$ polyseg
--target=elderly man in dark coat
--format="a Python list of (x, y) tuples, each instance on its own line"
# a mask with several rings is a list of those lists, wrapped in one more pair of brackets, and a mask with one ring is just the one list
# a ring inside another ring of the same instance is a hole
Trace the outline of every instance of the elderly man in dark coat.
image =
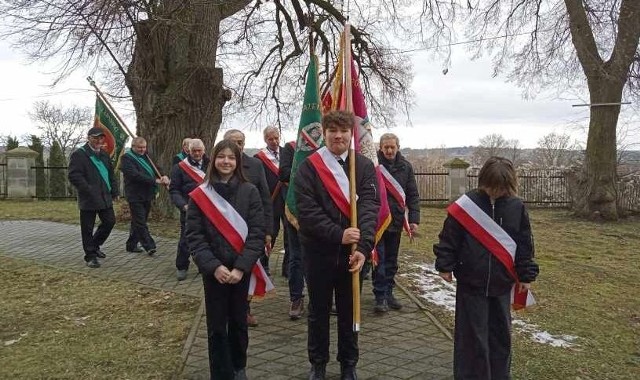
[[(99, 248), (105, 242), (115, 224), (115, 216), (113, 208), (113, 201), (118, 195), (118, 186), (114, 174), (111, 160), (108, 154), (102, 150), (105, 138), (105, 133), (101, 128), (93, 127), (88, 132), (88, 142), (83, 146), (73, 152), (70, 158), (68, 170), (68, 178), (71, 184), (78, 190), (78, 204), (80, 211), (80, 221), (82, 241), (85, 263), (91, 268), (97, 268), (101, 266), (97, 259), (107, 257)], [(97, 214), (100, 220), (100, 224), (94, 233), (95, 220)]]

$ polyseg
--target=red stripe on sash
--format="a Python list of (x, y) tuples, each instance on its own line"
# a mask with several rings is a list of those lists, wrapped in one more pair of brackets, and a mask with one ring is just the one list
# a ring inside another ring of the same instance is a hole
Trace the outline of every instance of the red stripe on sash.
[(406, 201), (406, 196), (402, 188), (398, 189), (395, 185), (400, 186), (400, 184), (396, 181), (392, 182), (391, 178), (393, 178), (390, 172), (383, 165), (379, 165), (385, 187), (394, 198), (399, 203), (400, 207), (404, 210), (403, 219), (403, 227), (409, 236), (412, 238), (413, 234), (410, 227), (408, 219)]
[(515, 270), (514, 263), (510, 253), (490, 234), (460, 206), (454, 202), (446, 210), (475, 238), (502, 263), (511, 277), (517, 282), (519, 281)]
[(200, 187), (196, 187), (189, 195), (202, 211), (207, 218), (218, 230), (225, 239), (230, 244), (237, 254), (241, 255), (245, 243), (243, 238), (238, 232), (215, 206)]
[(330, 196), (340, 211), (350, 220), (350, 206), (349, 202), (345, 197), (340, 188), (336, 179), (331, 171), (326, 165), (318, 152), (314, 152), (311, 156), (307, 157), (316, 170), (321, 180), (324, 184)]
[(199, 175), (198, 174), (192, 167), (192, 166), (183, 160), (178, 163), (178, 164), (181, 169), (194, 180), (197, 184), (201, 184), (203, 182), (204, 178)]
[(257, 159), (258, 158), (268, 167), (271, 172), (277, 176), (279, 175), (279, 167), (274, 164), (264, 151), (260, 150), (256, 155)]
[[(460, 205), (456, 202), (462, 201), (462, 196), (459, 200), (451, 204), (447, 209), (448, 213), (453, 217), (499, 261), (506, 269), (509, 275), (514, 279), (515, 283), (511, 290), (511, 303), (514, 310), (519, 310), (531, 305), (535, 304), (535, 300), (529, 290), (519, 291), (520, 282), (516, 272), (514, 263), (515, 249), (512, 255), (506, 247), (488, 230), (481, 224)], [(465, 201), (472, 202), (468, 197), (464, 196)], [(497, 228), (504, 232), (500, 226), (496, 224)], [(487, 223), (495, 223), (495, 221), (491, 220)], [(478, 208), (479, 212), (483, 212)], [(488, 226), (489, 230), (492, 227)]]

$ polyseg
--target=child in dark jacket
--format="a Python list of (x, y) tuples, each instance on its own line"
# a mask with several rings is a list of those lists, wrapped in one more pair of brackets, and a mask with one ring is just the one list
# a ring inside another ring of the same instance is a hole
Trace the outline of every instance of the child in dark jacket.
[(510, 304), (515, 306), (514, 297), (527, 299), (527, 293), (539, 270), (534, 260), (534, 246), (528, 214), (521, 199), (517, 197), (517, 177), (512, 163), (505, 158), (491, 157), (483, 166), (479, 174), (478, 188), (465, 194), (448, 208), (449, 213), (439, 236), (439, 242), (432, 247), (437, 257), (435, 267), (445, 281), (452, 282), (452, 272), (457, 280), (454, 349), (454, 379), (510, 379), (511, 347), (511, 323)]
[(188, 194), (191, 198), (187, 207), (185, 233), (189, 250), (202, 276), (204, 288), (207, 323), (210, 375), (211, 380), (243, 380), (247, 378), (245, 371), (247, 359), (248, 331), (246, 318), (248, 306), (248, 294), (252, 270), (264, 248), (265, 228), (261, 198), (256, 187), (246, 180), (241, 170), (241, 153), (237, 145), (229, 140), (223, 140), (214, 147), (211, 161), (204, 183)]

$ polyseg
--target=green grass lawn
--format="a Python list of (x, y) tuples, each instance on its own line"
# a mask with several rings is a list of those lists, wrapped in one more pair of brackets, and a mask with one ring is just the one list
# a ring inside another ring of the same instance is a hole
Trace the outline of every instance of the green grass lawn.
[[(640, 379), (640, 299), (636, 289), (640, 279), (640, 222), (635, 218), (614, 223), (600, 224), (575, 219), (565, 210), (532, 209), (530, 213), (536, 245), (536, 256), (541, 272), (533, 287), (538, 305), (515, 316), (553, 335), (572, 335), (578, 337), (573, 348), (562, 348), (534, 342), (529, 335), (514, 333), (513, 379)], [(72, 341), (86, 344), (83, 349), (92, 344), (104, 344), (118, 349), (116, 354), (90, 354), (92, 366), (97, 366), (98, 375), (104, 372), (105, 363), (129, 361), (129, 356), (138, 351), (154, 351), (147, 348), (155, 344), (172, 344), (171, 334), (148, 337), (134, 347), (120, 347), (127, 334), (127, 328), (114, 331), (116, 338), (102, 339), (100, 326), (106, 310), (118, 310), (109, 314), (109, 318), (124, 318), (124, 327), (133, 324), (130, 306), (122, 299), (107, 297), (105, 286), (118, 287), (117, 283), (95, 284), (95, 294), (101, 294), (105, 302), (94, 311), (85, 311), (90, 306), (80, 300), (62, 304), (56, 313), (62, 317), (48, 318), (35, 312), (20, 316), (27, 324), (36, 326), (44, 320), (47, 324), (72, 325), (77, 318), (89, 315), (86, 325), (96, 324), (97, 330)], [(445, 210), (436, 208), (423, 208), (421, 237), (412, 244), (403, 239), (400, 273), (409, 273), (417, 270), (415, 264), (433, 265), (432, 248), (445, 216)], [(0, 201), (0, 219), (38, 219), (77, 223), (78, 213), (74, 202), (14, 202)], [(15, 294), (23, 302), (39, 303), (52, 282), (41, 281), (38, 276), (12, 275), (8, 280), (3, 258), (0, 286), (15, 293), (26, 287), (32, 290), (25, 295)], [(169, 237), (177, 237), (178, 220), (161, 220), (150, 223), (152, 233)], [(15, 362), (7, 363), (7, 348), (0, 347), (0, 378), (6, 378), (7, 369), (33, 365), (26, 355)], [(139, 300), (141, 319), (148, 308), (153, 309), (149, 300), (158, 299), (157, 295), (137, 296), (136, 291), (148, 292), (134, 287), (128, 290), (130, 296)], [(453, 324), (453, 315), (432, 303), (426, 306), (450, 329)], [(136, 370), (134, 364), (112, 378), (140, 378), (127, 372)], [(6, 340), (5, 313), (0, 321), (0, 338)], [(417, 288), (408, 277), (398, 277), (400, 281), (417, 292)], [(51, 357), (63, 350), (59, 344), (53, 344)], [(40, 345), (56, 337), (56, 333), (48, 332)], [(152, 370), (172, 367), (167, 359)], [(136, 327), (148, 332), (156, 330), (141, 323)], [(16, 329), (9, 339), (16, 339), (22, 330)], [(63, 281), (81, 281), (76, 274)], [(77, 287), (65, 285), (59, 289), (64, 292)], [(119, 222), (116, 228), (127, 229), (127, 223)], [(54, 270), (51, 276), (66, 276)], [(86, 278), (83, 286), (93, 286)], [(146, 362), (137, 364), (148, 370)], [(196, 311), (189, 311), (186, 321)], [(52, 362), (52, 368), (63, 368)], [(57, 377), (46, 374), (36, 377)], [(3, 295), (0, 302), (10, 299)], [(171, 306), (165, 305), (167, 314)], [(6, 307), (0, 303), (0, 311)]]
[(111, 281), (41, 266), (29, 261), (4, 257), (0, 251), (0, 288), (3, 294), (0, 298), (0, 379), (166, 379), (174, 377), (180, 365), (183, 346), (200, 303), (199, 299), (146, 288), (120, 281)]

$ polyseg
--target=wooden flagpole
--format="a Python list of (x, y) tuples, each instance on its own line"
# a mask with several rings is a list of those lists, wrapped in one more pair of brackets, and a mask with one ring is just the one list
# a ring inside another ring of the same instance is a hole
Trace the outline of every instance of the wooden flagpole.
[[(356, 156), (355, 151), (356, 125), (353, 125), (350, 145), (349, 150), (349, 182), (350, 204), (350, 226), (358, 228), (357, 212), (356, 189)], [(343, 83), (345, 83), (345, 93), (347, 110), (353, 113), (352, 85), (351, 70), (351, 39), (349, 23), (345, 23), (343, 46)], [(352, 273), (352, 289), (353, 311), (353, 332), (360, 332), (361, 313), (360, 306), (360, 272), (356, 271)], [(353, 254), (357, 248), (357, 244), (353, 243), (351, 247), (351, 254)]]
[[(97, 94), (110, 111), (116, 118), (118, 122), (121, 126), (128, 134), (132, 138), (136, 137), (127, 126), (126, 124), (107, 99), (102, 92), (97, 86), (95, 82), (90, 75), (86, 78), (90, 85), (95, 89)], [(151, 164), (157, 177), (161, 179), (162, 175), (153, 161), (146, 153), (145, 155)], [(122, 156), (124, 149), (123, 149), (120, 156)]]

